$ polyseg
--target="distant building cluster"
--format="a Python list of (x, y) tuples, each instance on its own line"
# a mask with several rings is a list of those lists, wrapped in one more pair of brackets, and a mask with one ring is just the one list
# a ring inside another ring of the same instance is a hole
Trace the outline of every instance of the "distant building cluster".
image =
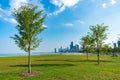
[[(65, 48), (60, 47), (58, 50), (59, 53), (63, 53), (72, 52), (79, 52), (80, 48), (79, 50), (79, 45), (78, 44), (74, 45), (73, 41), (72, 41), (69, 47)], [(57, 52), (56, 47), (54, 51), (56, 53)]]
[(119, 47), (120, 49), (120, 39), (116, 42), (118, 43), (113, 43), (114, 47), (115, 48)]

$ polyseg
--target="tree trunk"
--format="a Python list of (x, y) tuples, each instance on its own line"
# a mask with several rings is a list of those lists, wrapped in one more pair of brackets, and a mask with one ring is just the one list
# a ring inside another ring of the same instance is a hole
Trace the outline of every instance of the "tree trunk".
[(100, 57), (99, 48), (97, 51), (98, 62), (98, 66), (100, 63)]
[(31, 73), (31, 55), (30, 48), (30, 44), (29, 42), (28, 51), (29, 51), (28, 54), (28, 73)]
[(88, 61), (88, 52), (86, 52), (87, 59)]
[(99, 66), (100, 62), (100, 57), (99, 59), (100, 56), (99, 49), (99, 47), (100, 49), (99, 44), (97, 40), (97, 51), (98, 63)]

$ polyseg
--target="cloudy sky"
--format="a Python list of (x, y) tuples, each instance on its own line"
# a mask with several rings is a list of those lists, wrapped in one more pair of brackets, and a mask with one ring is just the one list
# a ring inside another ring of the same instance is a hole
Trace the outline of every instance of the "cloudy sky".
[(86, 35), (89, 30), (90, 25), (94, 25), (104, 23), (104, 24), (109, 26), (109, 29), (108, 34), (109, 32), (108, 40), (105, 41), (108, 43), (117, 42), (120, 32), (120, 0), (0, 0), (0, 53), (17, 53), (24, 52), (18, 48), (10, 37), (17, 33), (17, 31), (14, 27), (18, 24), (17, 23), (13, 16), (11, 16), (11, 12), (15, 9), (13, 8), (18, 8), (22, 5), (24, 5), (28, 3), (33, 3), (31, 4), (37, 5), (39, 10), (44, 10), (44, 14), (47, 14), (44, 25), (45, 26), (48, 28), (37, 37), (42, 38), (42, 43), (41, 43), (39, 48), (38, 48), (33, 52), (49, 52), (54, 51), (54, 48), (58, 48), (62, 46), (64, 48), (68, 46), (72, 40), (75, 44), (79, 44), (79, 41), (82, 36)]

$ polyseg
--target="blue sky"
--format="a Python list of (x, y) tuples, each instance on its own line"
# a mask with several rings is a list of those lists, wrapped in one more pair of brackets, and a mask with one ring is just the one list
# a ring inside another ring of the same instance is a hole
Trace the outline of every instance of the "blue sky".
[(15, 28), (15, 27), (17, 24), (16, 20), (11, 16), (11, 12), (12, 12), (14, 8), (18, 8), (22, 5), (26, 4), (27, 3), (32, 3), (35, 5), (37, 5), (39, 10), (44, 10), (44, 14), (47, 14), (44, 25), (45, 26), (48, 28), (37, 37), (42, 38), (42, 42), (40, 45), (34, 52), (49, 52), (54, 51), (54, 48), (58, 48), (62, 46), (64, 48), (68, 46), (72, 40), (75, 44), (79, 44), (80, 38), (88, 33), (90, 25), (94, 25), (104, 23), (104, 24), (109, 26), (109, 30), (108, 33), (109, 33), (107, 41), (106, 39), (106, 43), (108, 43), (117, 42), (120, 32), (120, 0), (0, 0), (0, 53), (21, 53), (25, 52), (21, 50), (15, 45), (14, 40), (13, 41), (10, 37), (17, 33), (17, 31)]

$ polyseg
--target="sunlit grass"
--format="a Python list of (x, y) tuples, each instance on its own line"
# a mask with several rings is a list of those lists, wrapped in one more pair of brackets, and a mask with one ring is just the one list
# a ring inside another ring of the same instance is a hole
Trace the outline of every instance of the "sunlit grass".
[(120, 57), (116, 57), (114, 58), (109, 56), (101, 55), (100, 60), (101, 58), (101, 62), (100, 65), (96, 65), (97, 63), (97, 56), (95, 55), (91, 55), (90, 54), (88, 62), (86, 59), (86, 56), (84, 55), (47, 55), (43, 56), (32, 56), (32, 71), (36, 71), (40, 72), (40, 74), (39, 76), (27, 77), (21, 77), (20, 78), (19, 73), (23, 72), (27, 72), (27, 57), (0, 57), (0, 79), (7, 80), (22, 80), (20, 79), (27, 80), (119, 80), (120, 78)]

